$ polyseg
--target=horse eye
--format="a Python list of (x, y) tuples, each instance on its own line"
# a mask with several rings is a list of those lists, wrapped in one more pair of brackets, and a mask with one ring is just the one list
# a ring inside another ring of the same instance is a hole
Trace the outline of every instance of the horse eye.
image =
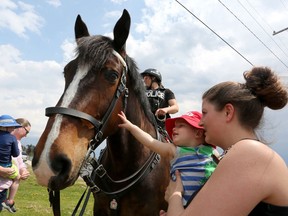
[(116, 71), (108, 70), (106, 72), (105, 70), (104, 76), (107, 81), (112, 82), (116, 82), (116, 81), (119, 77), (119, 75)]

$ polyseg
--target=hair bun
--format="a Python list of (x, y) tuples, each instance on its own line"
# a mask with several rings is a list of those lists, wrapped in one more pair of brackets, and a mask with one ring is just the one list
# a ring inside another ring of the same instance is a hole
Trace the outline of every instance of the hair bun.
[(246, 88), (254, 95), (260, 100), (263, 105), (268, 107), (272, 109), (281, 109), (287, 104), (288, 98), (287, 88), (282, 84), (279, 78), (270, 68), (266, 67), (253, 67), (252, 70), (244, 72), (244, 77), (246, 81)]

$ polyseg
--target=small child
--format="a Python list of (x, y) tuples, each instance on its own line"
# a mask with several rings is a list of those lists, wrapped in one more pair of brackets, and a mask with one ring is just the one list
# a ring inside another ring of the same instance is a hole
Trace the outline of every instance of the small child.
[(196, 111), (191, 111), (177, 118), (171, 118), (166, 120), (165, 124), (168, 134), (173, 141), (173, 143), (165, 143), (153, 138), (151, 135), (145, 132), (128, 120), (123, 112), (118, 115), (124, 123), (118, 125), (118, 126), (129, 130), (136, 139), (151, 150), (161, 155), (161, 157), (168, 157), (171, 161), (171, 168), (170, 172), (172, 179), (175, 179), (175, 171), (180, 170), (184, 190), (182, 203), (185, 207), (191, 196), (201, 188), (216, 168), (217, 164), (213, 159), (213, 154), (217, 155), (215, 147), (209, 144), (205, 144), (204, 128), (199, 125), (202, 115)]
[[(18, 146), (17, 138), (10, 133), (16, 128), (21, 127), (21, 125), (17, 123), (15, 119), (8, 115), (3, 115), (1, 116), (0, 117), (0, 166), (5, 167), (10, 167), (14, 169), (15, 171), (13, 174), (8, 177), (9, 178), (19, 182), (20, 175), (18, 169), (16, 165), (12, 163), (12, 156), (17, 157), (18, 156), (20, 152)], [(0, 204), (1, 202), (0, 208), (0, 212), (2, 209), (2, 207), (5, 207), (5, 200), (7, 197), (7, 189), (1, 189), (0, 194), (0, 199), (1, 197)], [(13, 203), (9, 205), (13, 206), (15, 204)]]

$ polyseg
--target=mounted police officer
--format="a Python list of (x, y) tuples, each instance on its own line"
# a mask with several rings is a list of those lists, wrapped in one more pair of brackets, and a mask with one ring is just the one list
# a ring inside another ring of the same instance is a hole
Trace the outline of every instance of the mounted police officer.
[(146, 94), (149, 100), (151, 108), (151, 111), (154, 113), (157, 120), (158, 125), (165, 129), (165, 120), (171, 116), (168, 114), (174, 114), (178, 112), (179, 108), (174, 94), (170, 89), (164, 88), (164, 87), (161, 82), (162, 82), (162, 78), (161, 73), (156, 69), (150, 68), (141, 73), (146, 87)]

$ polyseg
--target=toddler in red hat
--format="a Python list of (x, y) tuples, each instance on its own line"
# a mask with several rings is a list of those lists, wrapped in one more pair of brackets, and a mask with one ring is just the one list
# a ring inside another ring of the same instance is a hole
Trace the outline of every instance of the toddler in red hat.
[(145, 132), (128, 120), (123, 112), (117, 115), (122, 119), (123, 123), (118, 126), (124, 128), (125, 128), (131, 132), (133, 136), (144, 145), (153, 151), (161, 155), (161, 157), (169, 157), (171, 166), (170, 173), (173, 180), (175, 177), (175, 171), (179, 170), (180, 172), (184, 190), (182, 202), (184, 207), (188, 205), (191, 197), (202, 187), (216, 168), (217, 164), (213, 158), (213, 155), (217, 155), (217, 152), (214, 146), (205, 143), (204, 129), (199, 124), (202, 114), (196, 111), (191, 111), (179, 117), (167, 119), (165, 123), (166, 129), (170, 137), (173, 141), (173, 143), (165, 143), (151, 137), (151, 135)]

